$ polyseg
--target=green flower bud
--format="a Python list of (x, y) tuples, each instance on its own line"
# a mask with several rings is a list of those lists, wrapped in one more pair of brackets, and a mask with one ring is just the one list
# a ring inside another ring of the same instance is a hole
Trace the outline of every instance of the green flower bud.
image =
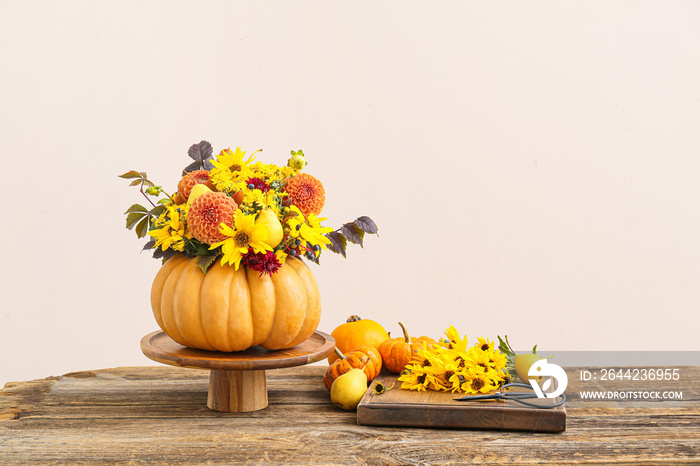
[(306, 167), (307, 163), (304, 157), (303, 153), (295, 153), (288, 161), (288, 166), (291, 168), (295, 170), (301, 170), (305, 165)]

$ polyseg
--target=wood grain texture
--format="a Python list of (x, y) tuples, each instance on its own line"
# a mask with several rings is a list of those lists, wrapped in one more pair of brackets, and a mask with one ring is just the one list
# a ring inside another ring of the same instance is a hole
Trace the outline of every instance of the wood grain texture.
[[(209, 380), (205, 371), (168, 367), (129, 367), (73, 373), (47, 379), (7, 384), (0, 392), (0, 464), (94, 463), (99, 462), (175, 464), (223, 463), (228, 464), (267, 463), (292, 464), (545, 464), (700, 464), (700, 402), (695, 391), (682, 402), (637, 403), (634, 407), (622, 407), (618, 402), (587, 402), (572, 396), (567, 404), (567, 431), (557, 434), (481, 430), (365, 427), (357, 425), (355, 413), (343, 411), (331, 403), (322, 379), (325, 366), (316, 365), (267, 371), (268, 407), (263, 410), (240, 414), (221, 413), (209, 410), (206, 405)], [(683, 376), (700, 382), (700, 369), (694, 368)], [(582, 386), (573, 378), (568, 385), (574, 393)]]
[[(378, 395), (373, 388), (380, 382), (386, 387), (399, 386), (398, 376), (387, 372), (379, 375), (373, 382), (358, 406), (357, 411), (358, 424), (376, 426), (473, 428), (487, 429), (518, 430), (537, 432), (563, 432), (566, 428), (566, 412), (564, 406), (548, 409), (541, 409), (528, 407), (514, 401), (455, 401), (460, 396), (450, 392), (396, 390), (390, 389)], [(538, 400), (526, 400), (531, 403)]]
[(265, 371), (233, 371), (211, 370), (210, 375), (207, 405), (210, 409), (218, 411), (239, 413), (259, 410), (265, 408), (268, 404)]

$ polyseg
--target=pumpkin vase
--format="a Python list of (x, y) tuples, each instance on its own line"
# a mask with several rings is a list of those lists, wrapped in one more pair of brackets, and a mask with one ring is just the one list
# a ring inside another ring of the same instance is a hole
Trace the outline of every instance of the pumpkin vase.
[(151, 291), (151, 305), (156, 320), (162, 331), (179, 344), (191, 348), (223, 352), (242, 351), (257, 345), (269, 350), (279, 350), (293, 347), (309, 338), (315, 331), (320, 321), (321, 309), (320, 296), (315, 276), (303, 261), (290, 256), (276, 273), (269, 275), (241, 266), (237, 270), (232, 266), (222, 264), (220, 260), (211, 266), (205, 275), (197, 264), (197, 259), (178, 254), (165, 262), (155, 277)]

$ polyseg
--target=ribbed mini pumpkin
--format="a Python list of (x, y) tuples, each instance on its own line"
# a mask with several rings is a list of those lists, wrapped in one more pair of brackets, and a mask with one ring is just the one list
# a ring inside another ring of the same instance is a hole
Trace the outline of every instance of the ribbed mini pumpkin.
[(337, 346), (333, 349), (339, 358), (332, 364), (327, 369), (324, 374), (324, 382), (327, 389), (330, 391), (333, 381), (337, 378), (355, 368), (362, 369), (367, 378), (368, 382), (371, 381), (379, 375), (382, 367), (382, 359), (377, 349), (371, 345), (363, 345), (345, 354), (340, 351)]
[(224, 352), (241, 351), (257, 345), (270, 350), (290, 348), (308, 339), (315, 331), (319, 323), (321, 311), (320, 295), (315, 277), (309, 268), (301, 260), (289, 257), (276, 273), (265, 275), (241, 265), (237, 271), (233, 266), (223, 265), (218, 261), (204, 274), (197, 264), (197, 258), (189, 258), (180, 254), (171, 258), (161, 267), (154, 280), (151, 291), (151, 305), (156, 320), (161, 329), (176, 342), (190, 348)]
[(389, 371), (395, 373), (401, 373), (416, 353), (418, 348), (422, 347), (423, 342), (427, 343), (430, 348), (437, 343), (431, 338), (424, 336), (418, 338), (410, 336), (405, 326), (402, 322), (398, 322), (404, 334), (404, 338), (394, 338), (385, 340), (378, 348), (384, 366)]

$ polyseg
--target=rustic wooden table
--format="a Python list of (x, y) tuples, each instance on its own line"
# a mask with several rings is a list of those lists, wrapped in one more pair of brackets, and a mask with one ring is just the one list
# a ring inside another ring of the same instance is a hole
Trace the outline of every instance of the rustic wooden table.
[[(642, 403), (590, 402), (571, 397), (567, 404), (567, 430), (558, 434), (496, 431), (366, 427), (357, 425), (355, 413), (343, 411), (332, 404), (322, 381), (324, 366), (316, 365), (268, 371), (269, 406), (261, 411), (238, 414), (214, 412), (207, 408), (208, 372), (174, 367), (130, 367), (80, 372), (39, 380), (7, 384), (0, 392), (0, 464), (33, 463), (93, 463), (97, 462), (186, 464), (207, 463), (360, 464), (468, 463), (473, 464), (606, 464), (679, 464), (700, 463), (700, 400), (697, 389), (684, 394), (684, 401)], [(683, 376), (700, 382), (700, 368), (686, 368)], [(576, 392), (582, 383), (570, 377), (568, 392)]]

